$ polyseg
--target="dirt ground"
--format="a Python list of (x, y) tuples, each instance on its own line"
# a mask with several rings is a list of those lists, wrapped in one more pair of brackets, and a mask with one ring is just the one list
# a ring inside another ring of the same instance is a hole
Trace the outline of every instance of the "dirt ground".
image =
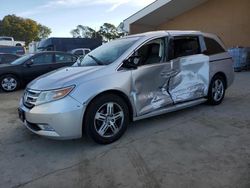
[(60, 141), (50, 140), (33, 134), (23, 127), (17, 116), (18, 101), (23, 91), (11, 93), (0, 93), (0, 188), (17, 187), (84, 187), (88, 188), (95, 187), (155, 187), (180, 188), (184, 187), (191, 188), (250, 188), (250, 72), (236, 73), (236, 79), (233, 85), (227, 92), (224, 102), (219, 106), (209, 106), (204, 104), (177, 112), (164, 115), (132, 123), (125, 134), (118, 142), (106, 146), (98, 145), (85, 139), (66, 141)]

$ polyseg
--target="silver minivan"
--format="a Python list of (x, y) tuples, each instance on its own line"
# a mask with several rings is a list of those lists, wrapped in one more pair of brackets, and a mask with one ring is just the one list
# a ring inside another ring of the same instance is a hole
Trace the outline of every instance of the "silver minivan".
[(232, 59), (225, 49), (224, 45), (217, 36), (210, 34), (194, 31), (159, 31), (127, 36), (105, 44), (96, 49), (77, 62), (74, 66), (60, 69), (37, 78), (28, 85), (20, 101), (19, 116), (29, 130), (39, 135), (57, 139), (66, 139), (79, 138), (85, 133), (97, 142), (103, 144), (108, 144), (114, 142), (122, 136), (130, 122), (178, 110), (207, 102), (212, 105), (217, 105), (221, 103), (224, 97), (226, 89), (231, 85), (234, 79), (233, 64)]

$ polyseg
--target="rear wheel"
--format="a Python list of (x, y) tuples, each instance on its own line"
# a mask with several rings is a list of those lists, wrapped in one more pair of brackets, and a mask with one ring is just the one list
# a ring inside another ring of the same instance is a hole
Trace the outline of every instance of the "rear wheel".
[(216, 75), (212, 80), (210, 85), (208, 98), (208, 102), (212, 105), (219, 105), (223, 100), (224, 99), (226, 86), (224, 77), (220, 76), (221, 75)]
[(10, 92), (14, 91), (18, 89), (20, 85), (20, 83), (16, 76), (9, 74), (7, 75), (3, 75), (5, 76), (0, 77), (0, 84), (1, 84), (0, 86), (2, 90), (6, 92)]
[(96, 142), (102, 144), (109, 144), (119, 139), (123, 135), (127, 128), (129, 121), (129, 111), (127, 105), (122, 98), (118, 96), (109, 94), (98, 97), (94, 100), (89, 106), (85, 115), (85, 130), (88, 136), (92, 138)]

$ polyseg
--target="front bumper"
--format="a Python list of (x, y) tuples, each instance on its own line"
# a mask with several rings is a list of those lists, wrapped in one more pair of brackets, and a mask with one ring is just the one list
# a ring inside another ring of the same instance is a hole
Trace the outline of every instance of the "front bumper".
[(24, 125), (31, 131), (36, 134), (47, 137), (55, 139), (67, 139), (80, 138), (82, 135), (82, 125), (83, 115), (85, 110), (85, 106), (70, 96), (63, 98), (63, 99), (47, 103), (41, 105), (35, 106), (31, 109), (29, 109), (23, 105), (22, 99), (20, 100), (19, 109), (19, 115), (23, 121)]

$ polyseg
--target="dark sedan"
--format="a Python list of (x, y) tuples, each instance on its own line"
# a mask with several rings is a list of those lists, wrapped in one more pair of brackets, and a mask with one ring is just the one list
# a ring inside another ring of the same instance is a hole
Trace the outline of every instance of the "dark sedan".
[(19, 58), (9, 64), (0, 64), (0, 87), (3, 91), (10, 92), (16, 90), (20, 87), (25, 85), (29, 82), (41, 75), (62, 67), (69, 66), (73, 65), (76, 62), (77, 58), (75, 55), (69, 53), (59, 52), (40, 52), (35, 54), (29, 54)]
[(0, 64), (7, 64), (12, 62), (20, 57), (20, 56), (14, 54), (6, 53), (0, 53)]

